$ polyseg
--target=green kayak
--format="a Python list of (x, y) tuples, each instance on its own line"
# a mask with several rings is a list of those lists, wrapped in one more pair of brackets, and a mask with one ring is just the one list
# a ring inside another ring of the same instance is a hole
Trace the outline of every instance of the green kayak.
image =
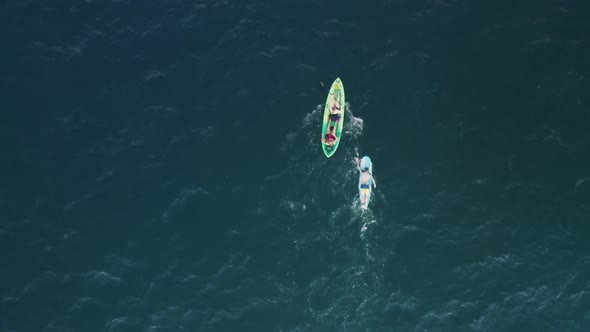
[[(331, 87), (326, 101), (323, 118), (322, 133), (322, 148), (325, 154), (328, 158), (335, 153), (340, 142), (343, 127), (345, 102), (345, 97), (344, 88), (341, 80), (338, 77), (333, 83)], [(338, 113), (336, 114), (331, 114), (332, 113)]]

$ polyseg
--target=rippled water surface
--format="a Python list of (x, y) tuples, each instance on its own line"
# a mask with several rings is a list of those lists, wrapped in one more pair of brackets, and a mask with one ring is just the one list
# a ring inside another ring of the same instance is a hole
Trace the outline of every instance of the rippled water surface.
[[(590, 227), (590, 147), (588, 83), (590, 50), (588, 5), (564, 1), (479, 2), (457, 1), (377, 1), (370, 3), (311, 1), (73, 1), (41, 2), (8, 0), (0, 4), (0, 31), (3, 153), (0, 169), (0, 331), (586, 331), (590, 325)], [(325, 95), (336, 76), (342, 79), (346, 92), (345, 134), (335, 155), (327, 160), (319, 144)], [(353, 159), (357, 154), (372, 156), (377, 186), (368, 212), (359, 210), (358, 176)]]

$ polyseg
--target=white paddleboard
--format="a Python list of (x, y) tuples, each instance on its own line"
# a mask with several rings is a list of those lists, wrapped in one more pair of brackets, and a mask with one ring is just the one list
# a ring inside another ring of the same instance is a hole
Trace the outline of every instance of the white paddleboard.
[[(373, 167), (371, 159), (367, 156), (365, 156), (361, 159), (360, 163), (361, 171), (368, 167), (370, 175), (373, 175)], [(369, 193), (367, 201), (367, 205), (365, 208), (361, 203), (361, 208), (365, 209), (367, 208), (371, 198), (373, 184), (371, 180), (369, 183)], [(362, 173), (360, 173), (359, 176), (359, 198), (360, 200), (362, 194), (361, 183), (361, 177)]]

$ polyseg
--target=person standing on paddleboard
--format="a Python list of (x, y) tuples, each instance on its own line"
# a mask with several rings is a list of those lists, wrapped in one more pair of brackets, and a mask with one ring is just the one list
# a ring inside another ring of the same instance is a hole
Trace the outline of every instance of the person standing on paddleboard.
[(370, 192), (370, 187), (372, 183), (374, 189), (376, 187), (376, 183), (371, 173), (370, 172), (368, 167), (361, 169), (359, 157), (355, 157), (355, 161), (358, 169), (360, 173), (361, 172), (359, 184), (361, 205), (363, 208), (367, 208)]

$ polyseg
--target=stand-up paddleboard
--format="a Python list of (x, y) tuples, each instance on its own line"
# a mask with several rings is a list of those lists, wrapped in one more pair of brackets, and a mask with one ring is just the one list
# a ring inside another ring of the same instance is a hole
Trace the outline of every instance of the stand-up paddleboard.
[[(340, 78), (337, 78), (332, 84), (326, 101), (323, 119), (322, 132), (322, 137), (325, 138), (328, 131), (328, 122), (332, 126), (334, 121), (330, 121), (331, 108), (334, 106), (338, 107), (341, 111), (335, 134), (338, 139), (336, 141), (332, 146), (327, 145), (322, 142), (322, 148), (325, 154), (328, 158), (334, 154), (340, 142), (344, 120), (345, 97), (344, 88)], [(333, 133), (333, 130), (329, 131)]]
[[(364, 188), (366, 189), (361, 188), (361, 177), (362, 173), (360, 173), (359, 176), (359, 199), (361, 199), (361, 208), (366, 209), (367, 209), (371, 198), (373, 183), (372, 181), (369, 181), (369, 188)], [(367, 156), (365, 156), (361, 159), (360, 164), (361, 170), (369, 169), (368, 170), (368, 171), (372, 176), (373, 174), (373, 170), (372, 163), (371, 159)], [(362, 205), (362, 199), (363, 192), (364, 190), (368, 190), (368, 196), (367, 201), (365, 206)]]

